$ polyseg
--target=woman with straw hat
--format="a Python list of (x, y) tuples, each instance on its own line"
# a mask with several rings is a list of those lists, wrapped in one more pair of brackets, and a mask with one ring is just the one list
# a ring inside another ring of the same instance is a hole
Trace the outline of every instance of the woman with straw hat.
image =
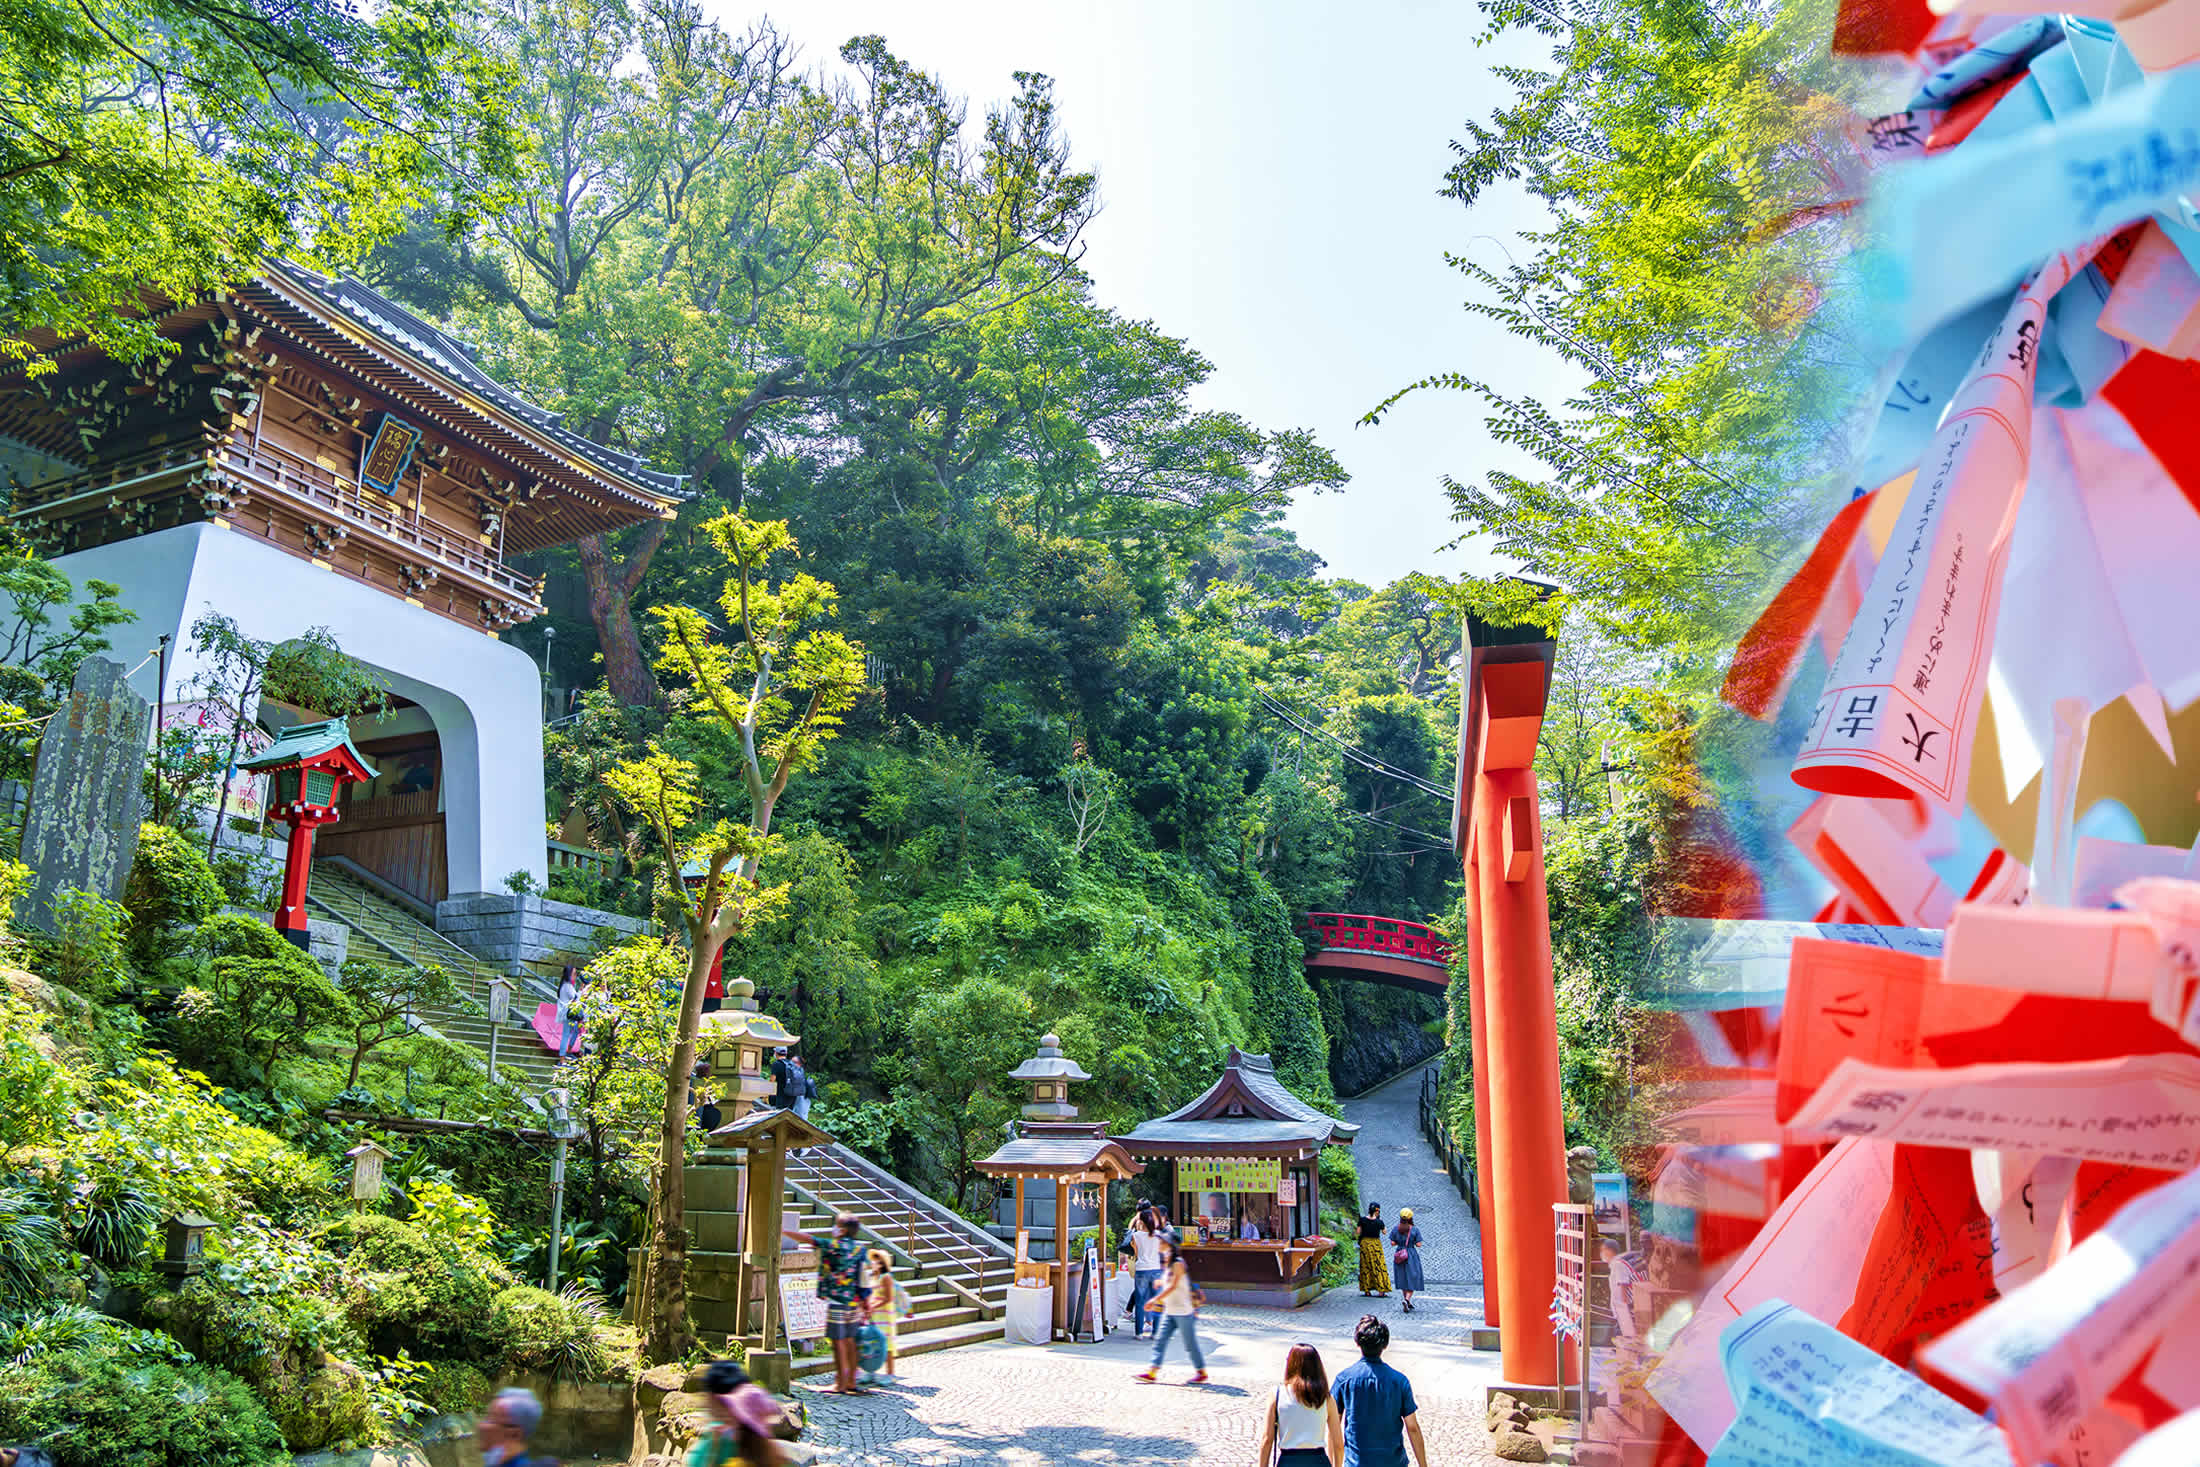
[(1421, 1231), (1415, 1223), (1413, 1208), (1407, 1207), (1400, 1210), (1398, 1223), (1389, 1231), (1388, 1237), (1394, 1249), (1392, 1261), (1395, 1283), (1402, 1295), (1404, 1312), (1413, 1312), (1413, 1294), (1424, 1287), (1423, 1269), (1419, 1251), (1424, 1241)]

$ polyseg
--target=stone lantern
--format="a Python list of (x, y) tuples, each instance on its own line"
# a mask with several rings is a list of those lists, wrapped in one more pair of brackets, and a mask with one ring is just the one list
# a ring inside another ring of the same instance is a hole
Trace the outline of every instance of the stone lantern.
[(340, 818), (337, 795), (346, 784), (374, 779), (376, 772), (350, 740), (347, 720), (335, 719), (284, 729), (265, 752), (238, 765), (240, 771), (270, 774), (271, 786), (268, 814), (289, 826), (282, 899), (271, 924), (299, 948), (310, 947), (306, 901), (315, 828)]
[(204, 1242), (206, 1235), (216, 1224), (211, 1220), (191, 1213), (177, 1213), (166, 1221), (164, 1256), (158, 1266), (162, 1273), (177, 1283), (202, 1272), (204, 1267)]
[(768, 1107), (774, 1090), (770, 1069), (771, 1050), (796, 1045), (800, 1037), (788, 1031), (775, 1017), (762, 1013), (754, 997), (754, 983), (744, 977), (726, 981), (725, 1007), (704, 1016), (698, 1033), (698, 1048), (707, 1055), (707, 1085), (730, 1121)]
[(1031, 1089), (1030, 1099), (1022, 1106), (1022, 1116), (1031, 1121), (1067, 1121), (1076, 1119), (1079, 1111), (1069, 1100), (1069, 1083), (1086, 1081), (1092, 1078), (1081, 1067), (1062, 1056), (1059, 1037), (1049, 1032), (1042, 1036), (1037, 1054), (1009, 1073), (1009, 1078), (1029, 1082)]
[(383, 1166), (394, 1155), (369, 1139), (346, 1153), (353, 1166), (349, 1194), (356, 1201), (370, 1204), (379, 1201), (383, 1186)]

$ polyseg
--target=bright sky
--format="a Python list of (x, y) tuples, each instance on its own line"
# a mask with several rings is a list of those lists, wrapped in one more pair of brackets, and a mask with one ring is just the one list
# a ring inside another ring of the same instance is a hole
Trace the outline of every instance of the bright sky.
[[(1201, 405), (1238, 412), (1261, 427), (1308, 426), (1339, 458), (1354, 480), (1343, 492), (1306, 499), (1291, 516), (1301, 540), (1326, 558), (1330, 573), (1379, 585), (1415, 569), (1448, 575), (1498, 568), (1479, 547), (1435, 553), (1455, 536), (1440, 476), (1471, 482), (1490, 466), (1525, 468), (1526, 457), (1487, 439), (1476, 399), (1447, 392), (1410, 400), (1379, 428), (1355, 428), (1356, 419), (1397, 388), (1430, 372), (1458, 369), (1556, 403), (1573, 385), (1570, 372), (1460, 309), (1467, 283), (1443, 263), (1446, 250), (1503, 262), (1488, 234), (1507, 240), (1536, 221), (1536, 206), (1516, 191), (1468, 210), (1435, 195), (1466, 117), (1486, 117), (1502, 90), (1487, 74), (1493, 62), (1533, 62), (1534, 51), (1517, 43), (1475, 49), (1478, 12), (1464, 0), (1264, 0), (809, 0), (772, 17), (800, 41), (811, 65), (827, 63), (845, 39), (869, 32), (973, 102), (973, 116), (1012, 93), (1015, 69), (1049, 74), (1077, 164), (1098, 170), (1104, 208), (1089, 230), (1086, 263), (1102, 303), (1186, 339), (1217, 366)], [(737, 29), (756, 13), (732, 0), (710, 0), (720, 22)]]

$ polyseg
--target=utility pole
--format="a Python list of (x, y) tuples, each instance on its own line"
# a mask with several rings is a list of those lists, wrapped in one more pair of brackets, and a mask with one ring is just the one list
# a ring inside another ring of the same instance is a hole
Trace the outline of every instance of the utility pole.
[(570, 1117), (568, 1091), (562, 1088), (548, 1090), (546, 1097), (550, 1104), (550, 1129), (554, 1139), (553, 1168), (550, 1189), (551, 1206), (547, 1290), (555, 1294), (558, 1288), (562, 1232), (562, 1204), (568, 1143), (579, 1130)]

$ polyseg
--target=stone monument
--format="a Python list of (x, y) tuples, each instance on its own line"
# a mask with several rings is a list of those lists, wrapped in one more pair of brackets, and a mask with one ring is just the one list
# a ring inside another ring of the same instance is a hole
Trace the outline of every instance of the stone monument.
[(34, 873), (20, 906), (20, 920), (42, 932), (54, 931), (53, 901), (60, 892), (75, 888), (117, 900), (128, 878), (137, 844), (144, 800), (142, 774), (148, 754), (152, 706), (127, 686), (121, 664), (94, 656), (81, 665), (68, 698), (48, 722), (40, 740), (19, 855)]

